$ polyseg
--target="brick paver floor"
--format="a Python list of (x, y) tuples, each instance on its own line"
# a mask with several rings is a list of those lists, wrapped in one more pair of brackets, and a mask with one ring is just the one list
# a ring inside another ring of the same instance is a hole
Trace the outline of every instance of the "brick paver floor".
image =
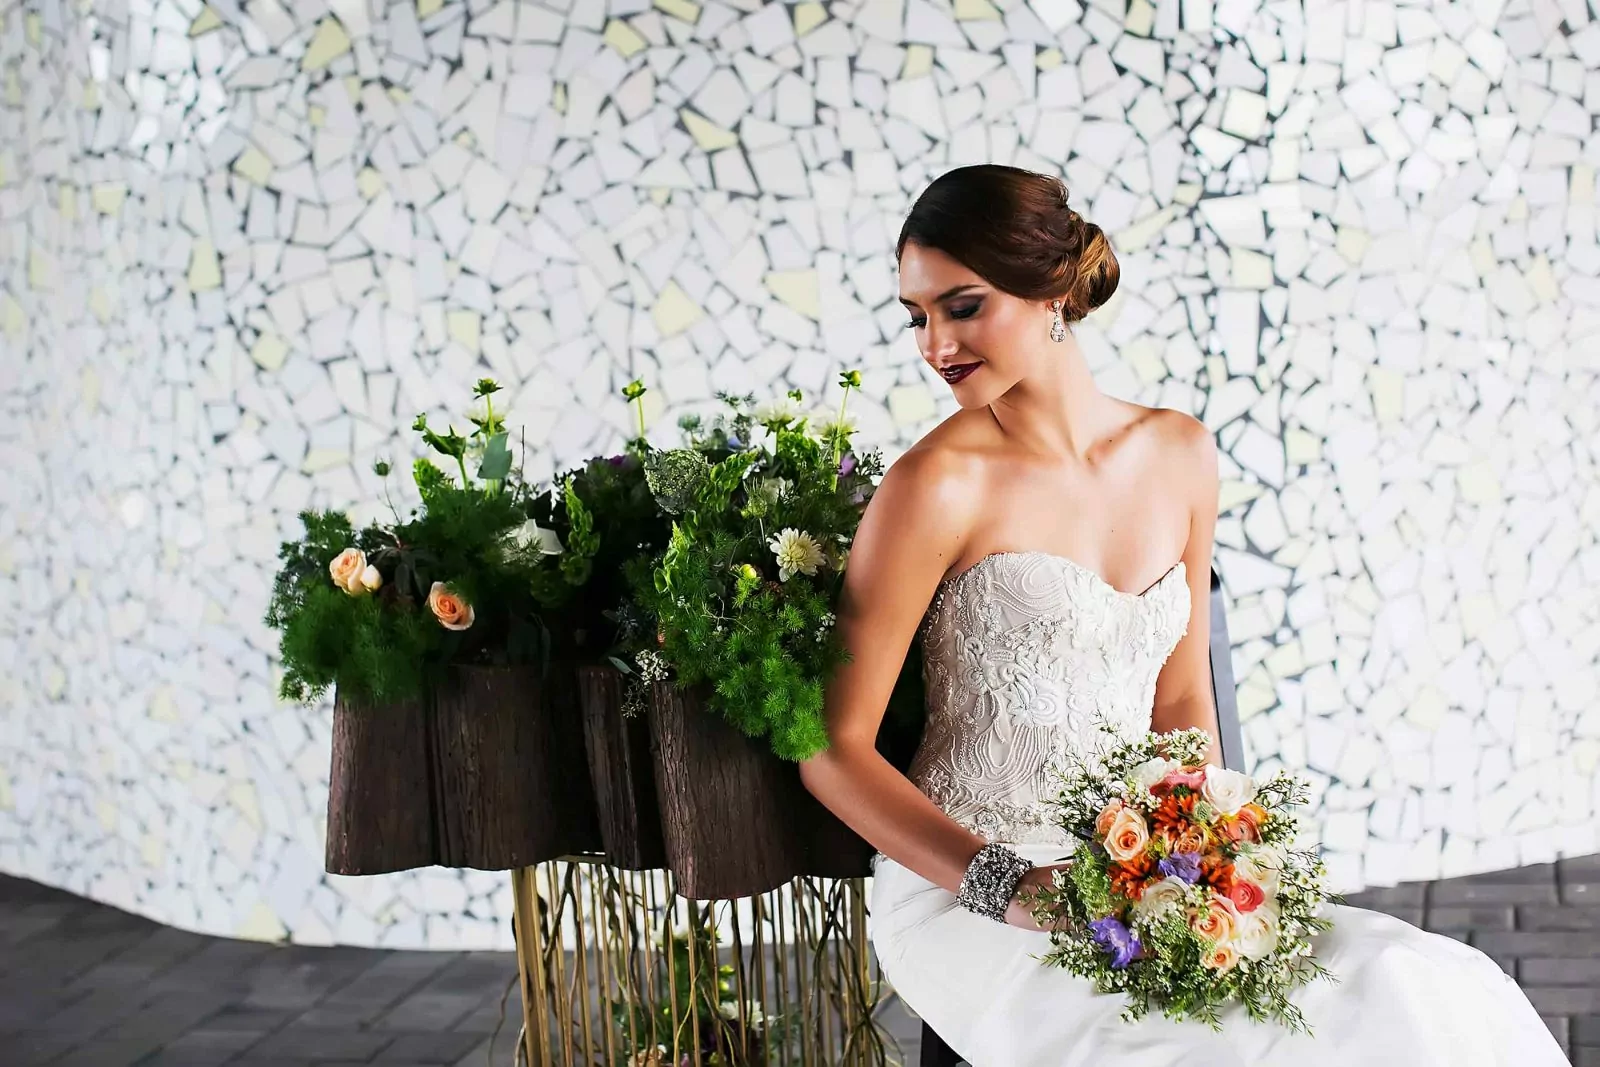
[[(0, 1067), (213, 1067), (308, 1067), (339, 1064), (510, 1066), (519, 1010), (508, 953), (416, 952), (269, 945), (190, 934), (21, 880), (0, 876)], [(1600, 855), (1490, 874), (1372, 891), (1352, 897), (1349, 902), (1389, 912), (1481, 947), (1519, 981), (1578, 1067), (1600, 1067)], [(891, 999), (884, 1020), (908, 1063), (916, 1063), (919, 1023), (904, 1005)], [(506, 1017), (490, 1058), (490, 1044), (504, 999)]]

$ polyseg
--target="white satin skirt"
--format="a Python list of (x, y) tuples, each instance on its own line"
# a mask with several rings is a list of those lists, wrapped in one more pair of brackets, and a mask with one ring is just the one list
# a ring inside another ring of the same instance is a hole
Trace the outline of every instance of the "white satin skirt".
[[(1379, 912), (1329, 904), (1334, 929), (1317, 938), (1317, 956), (1339, 981), (1315, 980), (1292, 994), (1314, 1034), (1292, 1034), (1279, 1023), (1255, 1023), (1238, 1008), (1227, 1009), (1220, 1034), (1199, 1021), (1173, 1022), (1155, 1012), (1134, 1024), (1120, 1019), (1124, 997), (1096, 992), (1089, 981), (1037, 960), (1050, 949), (1048, 935), (997, 923), (955, 906), (954, 895), (886, 857), (878, 856), (870, 895), (869, 934), (884, 974), (903, 1000), (973, 1067), (1527, 1067), (1567, 1067), (1558, 1043), (1515, 982), (1481, 951)], [(1057, 844), (1010, 846), (1035, 864), (1057, 863), (1063, 851)]]

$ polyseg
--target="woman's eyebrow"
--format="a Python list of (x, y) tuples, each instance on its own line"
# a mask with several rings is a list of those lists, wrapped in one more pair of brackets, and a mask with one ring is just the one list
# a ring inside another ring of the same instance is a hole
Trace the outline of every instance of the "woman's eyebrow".
[[(934, 302), (938, 303), (968, 290), (980, 288), (976, 283), (964, 283), (948, 290), (936, 297)], [(900, 296), (899, 300), (903, 304), (909, 306), (918, 306), (912, 301)]]

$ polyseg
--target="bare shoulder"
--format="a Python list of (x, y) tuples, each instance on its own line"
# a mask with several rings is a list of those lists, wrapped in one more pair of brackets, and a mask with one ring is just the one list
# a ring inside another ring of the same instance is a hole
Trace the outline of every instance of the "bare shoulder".
[(1208, 473), (1214, 478), (1217, 465), (1217, 451), (1214, 436), (1199, 418), (1177, 409), (1147, 407), (1129, 404), (1129, 408), (1136, 413), (1134, 424), (1150, 445), (1154, 459), (1165, 468), (1178, 470), (1188, 479)]
[(918, 442), (888, 467), (873, 497), (872, 507), (890, 513), (896, 519), (913, 522), (915, 526), (957, 527), (963, 512), (970, 510), (980, 469), (979, 457), (954, 435), (940, 433), (941, 427)]
[(857, 535), (856, 547), (868, 549), (880, 541), (918, 544), (920, 552), (949, 566), (959, 555), (983, 506), (984, 444), (981, 434), (957, 415), (936, 427), (889, 466), (875, 491)]

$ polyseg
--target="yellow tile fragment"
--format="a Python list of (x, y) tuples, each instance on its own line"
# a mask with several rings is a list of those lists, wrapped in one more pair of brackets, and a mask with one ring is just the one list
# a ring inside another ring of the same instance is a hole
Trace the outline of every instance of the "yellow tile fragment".
[(194, 38), (221, 27), (224, 23), (217, 11), (207, 3), (191, 23), (188, 32), (189, 37)]
[(700, 12), (700, 5), (692, 0), (655, 0), (655, 7), (669, 15), (691, 24), (697, 22)]
[(337, 58), (350, 51), (351, 41), (341, 22), (335, 17), (330, 16), (320, 21), (301, 61), (301, 71), (310, 72), (324, 69)]
[(739, 143), (737, 135), (713, 123), (695, 111), (686, 107), (680, 109), (680, 115), (687, 130), (703, 151), (710, 152), (733, 147)]
[(628, 23), (619, 19), (611, 19), (605, 28), (603, 40), (625, 58), (629, 58), (648, 47), (648, 41)]
[(191, 292), (200, 292), (220, 288), (222, 281), (219, 259), (213, 242), (208, 238), (198, 238), (192, 245), (187, 279)]
[(814, 269), (769, 272), (763, 280), (767, 289), (782, 302), (797, 312), (814, 320), (820, 321), (820, 307), (817, 276)]
[(651, 312), (658, 333), (664, 338), (673, 336), (691, 327), (705, 315), (703, 309), (690, 298), (675, 281), (669, 280), (659, 294)]
[(803, 36), (827, 20), (827, 11), (823, 4), (815, 2), (807, 2), (796, 5), (793, 12), (794, 27), (797, 36)]
[(955, 0), (954, 13), (957, 20), (962, 21), (1002, 21), (1001, 12), (988, 0)]
[(233, 171), (260, 186), (266, 186), (272, 172), (271, 160), (259, 149), (251, 145), (236, 159), (232, 167)]

